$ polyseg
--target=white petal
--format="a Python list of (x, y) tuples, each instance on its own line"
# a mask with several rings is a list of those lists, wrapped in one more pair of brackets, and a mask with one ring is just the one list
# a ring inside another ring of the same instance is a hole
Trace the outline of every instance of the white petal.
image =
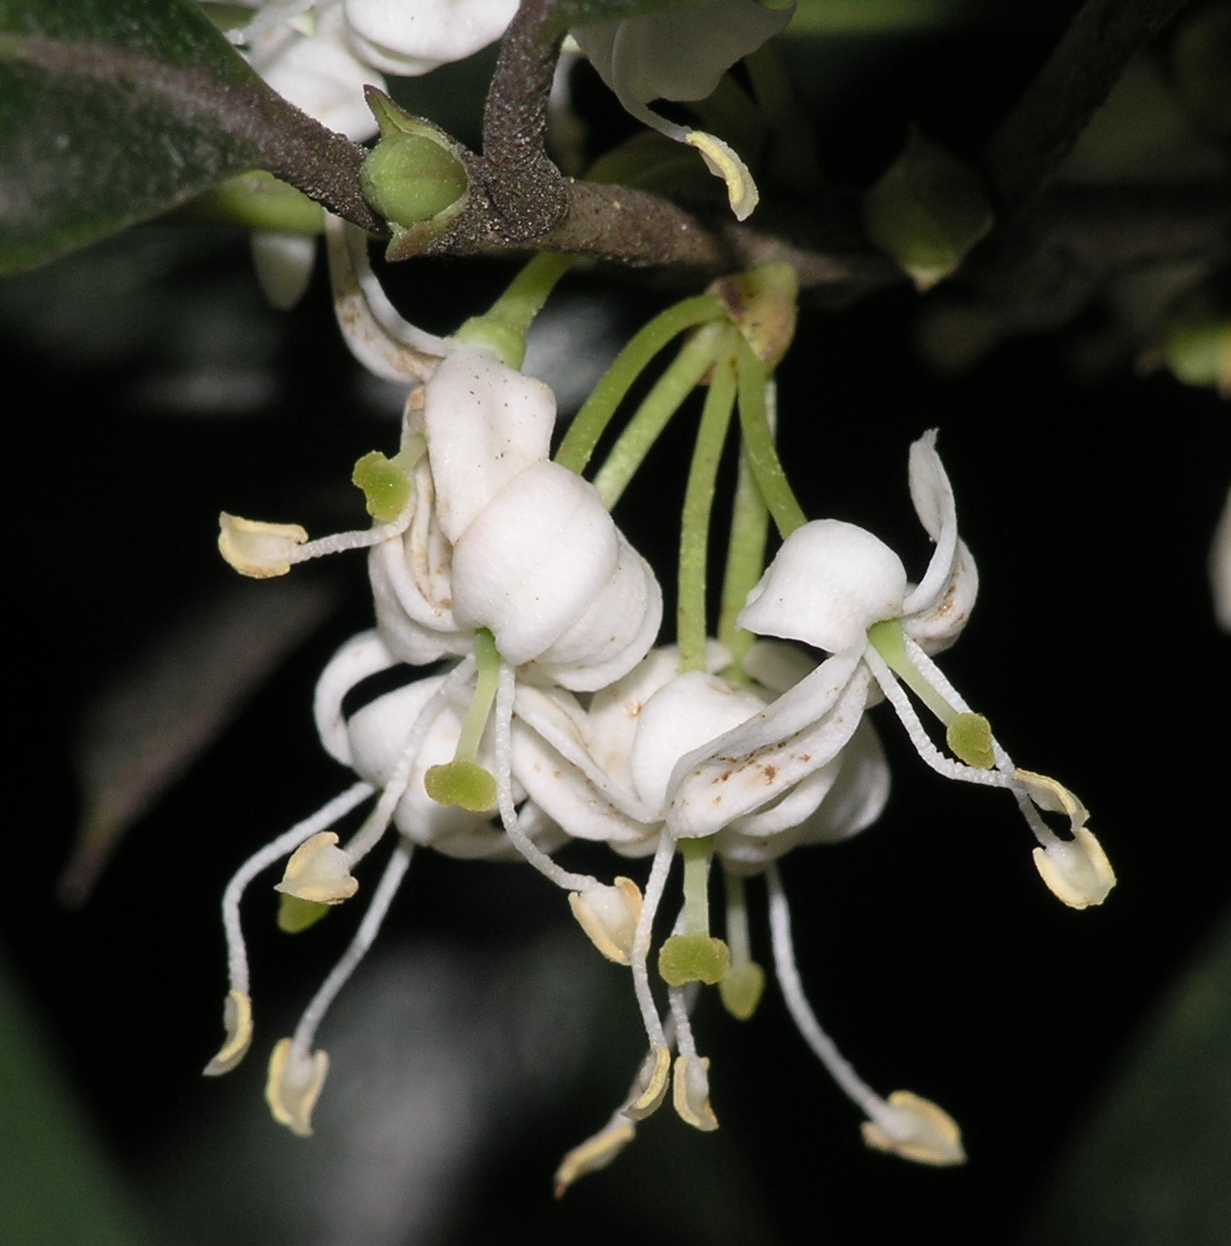
[(551, 462), (540, 462), (522, 471), (487, 505), (454, 546), (452, 577), (454, 618), (461, 627), (490, 627), (504, 659), (515, 667), (540, 656), (578, 621), (614, 574), (619, 552), (617, 531), (595, 488), (572, 472)]
[(692, 671), (675, 677), (651, 697), (640, 715), (630, 761), (634, 789), (645, 804), (656, 811), (663, 810), (674, 766), (682, 756), (706, 745), (717, 737), (744, 722), (763, 708), (764, 700), (748, 690), (737, 688), (718, 677), (701, 671)]
[(585, 772), (570, 762), (538, 733), (515, 719), (512, 733), (514, 774), (534, 802), (573, 838), (608, 843), (639, 843), (648, 833), (647, 824), (619, 811), (590, 780)]
[(349, 766), (352, 760), (347, 725), (342, 714), (342, 702), (346, 694), (366, 677), (394, 665), (396, 661), (375, 629), (368, 630), (348, 639), (333, 655), (319, 677), (315, 688), (313, 708), (314, 719), (320, 740), (326, 752), (342, 764)]
[(672, 778), (667, 816), (668, 827), (676, 837), (712, 834), (736, 818), (768, 804), (811, 773), (828, 764), (856, 731), (864, 709), (869, 676), (857, 653), (828, 658), (815, 672), (745, 723), (679, 760)]
[(960, 635), (969, 619), (977, 597), (979, 582), (976, 564), (965, 542), (959, 539), (950, 577), (931, 605), (903, 620), (904, 631), (929, 654), (938, 654), (951, 646)]
[(752, 53), (786, 26), (794, 12), (794, 5), (775, 11), (754, 0), (706, 0), (662, 12), (587, 24), (573, 31), (575, 38), (602, 78), (624, 103), (627, 98), (644, 103), (660, 98), (679, 101), (704, 99), (714, 92), (723, 74), (740, 59)]
[(787, 538), (758, 584), (754, 587), (738, 620), (738, 626), (758, 634), (800, 640), (837, 654), (864, 644), (869, 625), (901, 614), (907, 584), (905, 569), (895, 552), (863, 528), (837, 520), (818, 520), (803, 525)]
[(890, 772), (879, 737), (871, 721), (866, 716), (839, 756), (841, 767), (836, 780), (815, 813), (801, 828), (801, 843), (837, 843), (864, 830), (879, 818), (887, 802), (891, 783)]
[[(588, 718), (588, 736), (590, 752), (600, 766), (631, 790), (632, 781), (629, 761), (642, 709), (652, 696), (678, 673), (679, 658), (677, 645), (656, 647), (628, 674), (595, 693), (590, 702)], [(707, 670), (714, 674), (730, 663), (729, 653), (717, 641), (707, 641)]]
[(384, 90), (385, 84), (381, 75), (355, 57), (342, 40), (341, 23), (326, 13), (312, 37), (294, 37), (280, 42), (269, 60), (258, 54), (254, 55), (254, 65), (271, 86), (296, 106), (331, 129), (338, 130), (357, 143), (377, 133), (377, 123), (364, 98), (363, 87), (368, 83)]
[(455, 345), (425, 387), (424, 421), (440, 526), (447, 538), (454, 544), (497, 493), (525, 468), (548, 457), (557, 404), (549, 386), (510, 368), (485, 350)]
[(451, 609), (429, 602), (422, 594), (407, 565), (404, 542), (410, 539), (408, 534), (373, 548), (369, 556), (368, 568), (378, 631), (392, 654), (411, 665), (424, 665), (444, 656), (466, 654), (473, 646), (473, 632), (457, 627)]
[(756, 641), (745, 656), (743, 664), (745, 672), (760, 684), (774, 693), (784, 692), (811, 674), (818, 663), (804, 652), (792, 645), (771, 641)]
[(251, 235), (250, 246), (257, 277), (263, 292), (271, 305), (278, 310), (289, 310), (299, 302), (306, 290), (312, 277), (317, 244), (316, 236), (302, 234), (267, 231), (256, 231)]
[(405, 76), (420, 76), (439, 66), (464, 59), (501, 37), (517, 8), (517, 0), (346, 0), (345, 13), (353, 44), (366, 61), (390, 73)]
[(769, 838), (800, 827), (810, 822), (836, 783), (843, 768), (844, 748), (832, 761), (807, 775), (786, 791), (772, 804), (735, 820), (727, 829), (752, 838)]
[(519, 682), (516, 689), (515, 710), (517, 717), (526, 727), (535, 732), (585, 777), (610, 805), (628, 818), (643, 825), (656, 822), (655, 812), (638, 798), (630, 788), (626, 788), (595, 760), (588, 747), (585, 716), (570, 696), (561, 690), (546, 691)]
[(909, 592), (903, 605), (903, 613), (909, 614), (930, 609), (939, 599), (951, 577), (957, 555), (957, 526), (955, 500), (951, 484), (935, 447), (937, 432), (933, 428), (912, 444), (909, 457), (909, 485), (912, 500), (921, 523), (936, 546), (923, 579)]
[(619, 552), (615, 572), (584, 614), (562, 637), (549, 647), (535, 663), (535, 669), (552, 682), (574, 691), (594, 691), (620, 679), (642, 660), (656, 639), (662, 618), (662, 592), (652, 569), (617, 529)]

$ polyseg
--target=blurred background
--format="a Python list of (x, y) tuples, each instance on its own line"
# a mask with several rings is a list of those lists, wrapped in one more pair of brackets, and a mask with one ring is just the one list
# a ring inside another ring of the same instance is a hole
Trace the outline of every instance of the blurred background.
[[(910, 1088), (944, 1105), (963, 1125), (969, 1165), (935, 1172), (864, 1150), (853, 1110), (807, 1053), (772, 986), (752, 1022), (735, 1023), (707, 996), (694, 1017), (722, 1129), (701, 1136), (662, 1110), (614, 1165), (553, 1201), (551, 1178), (561, 1154), (601, 1125), (624, 1094), (645, 1042), (625, 973), (594, 955), (555, 889), (529, 870), (419, 855), (375, 949), (338, 1001), (319, 1036), (333, 1063), (308, 1141), (275, 1126), (262, 1100), (265, 1059), (349, 939), (359, 914), (343, 910), (300, 936), (281, 935), (259, 883), (245, 907), (258, 1027), (252, 1056), (225, 1080), (199, 1077), (218, 1043), (226, 972), (218, 900), (242, 859), (350, 781), (320, 749), (309, 717), (313, 680), (336, 646), (371, 622), (363, 558), (333, 558), (269, 584), (237, 580), (214, 550), (218, 510), (304, 524), (315, 535), (363, 521), (349, 469), (360, 453), (392, 443), (403, 394), (359, 374), (335, 331), (323, 267), (295, 311), (265, 306), (239, 233), (159, 223), (0, 286), (9, 434), (3, 740), (8, 884), (0, 918), (0, 1239), (17, 1243), (351, 1246), (482, 1242), (512, 1232), (540, 1242), (881, 1242), (906, 1233), (1003, 1243), (1223, 1243), (1231, 1210), (1231, 856), (1226, 833), (1228, 639), (1213, 622), (1207, 569), (1211, 537), (1231, 481), (1231, 433), (1220, 397), (1155, 365), (1177, 308), (1218, 305), (1229, 241), (1108, 274), (1053, 254), (1050, 271), (1081, 278), (1037, 289), (1011, 317), (959, 283), (924, 297), (892, 288), (838, 312), (806, 309), (780, 376), (781, 453), (807, 511), (871, 527), (919, 574), (929, 553), (905, 489), (908, 444), (935, 426), (982, 582), (978, 609), (943, 667), (1023, 766), (1057, 775), (1083, 797), (1120, 881), (1104, 908), (1077, 914), (1045, 892), (1029, 859), (1031, 839), (1007, 797), (946, 782), (924, 767), (885, 708), (876, 712), (895, 782), (885, 817), (852, 843), (799, 851), (784, 862), (802, 975), (821, 1020), (875, 1088)], [(827, 174), (857, 184), (879, 173), (914, 120), (958, 150), (976, 148), (1045, 54), (1066, 5), (1042, 6), (1030, 25), (957, 4), (920, 7), (944, 20), (847, 23), (790, 45), (813, 108)], [(1139, 67), (1103, 134), (1074, 157), (1069, 180), (1197, 174), (1225, 186), (1225, 143), (1176, 104), (1173, 29)], [(527, 368), (553, 383), (569, 415), (631, 331), (675, 296), (596, 269), (568, 278), (536, 328)], [(674, 527), (699, 404), (684, 409), (621, 504), (618, 520), (672, 588)], [(391, 295), (414, 322), (443, 333), (490, 299), (515, 270), (494, 262), (415, 261), (388, 275)], [(464, 136), (482, 61), (407, 84), (407, 103)], [(597, 148), (626, 125), (582, 69), (574, 86)], [(769, 965), (763, 896), (752, 887), (754, 952)], [(609, 870), (603, 852), (572, 847), (576, 868)]]

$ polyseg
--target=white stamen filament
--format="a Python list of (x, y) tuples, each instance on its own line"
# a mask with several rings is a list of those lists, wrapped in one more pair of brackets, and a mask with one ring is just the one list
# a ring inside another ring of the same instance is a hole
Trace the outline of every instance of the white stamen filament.
[(474, 667), (474, 657), (467, 657), (458, 663), (420, 710), (408, 734), (399, 759), (383, 789), (377, 804), (345, 848), (352, 866), (370, 851), (384, 834), (407, 788), (412, 768), (432, 724), (458, 686), (468, 678)]
[(911, 742), (922, 759), (929, 767), (947, 778), (993, 787), (1007, 788), (1012, 786), (1008, 778), (997, 770), (984, 770), (966, 765), (942, 754), (924, 729), (907, 695), (884, 660), (869, 644), (864, 651), (863, 658), (903, 725)]
[(362, 920), (352, 940), (306, 1008), (294, 1033), (293, 1046), (306, 1056), (310, 1053), (317, 1028), (339, 992), (372, 945), (409, 866), (413, 847), (401, 839), (384, 871)]
[[(973, 712), (942, 671), (911, 637), (905, 637), (906, 650), (918, 669), (947, 703), (960, 714)], [(1044, 821), (1025, 791), (1015, 781), (1004, 784), (1011, 790), (1022, 816), (1042, 847), (1046, 848), (1061, 841)], [(992, 746), (997, 771), (1011, 779), (1017, 766), (993, 735)]]
[(241, 899), (249, 883), (263, 870), (289, 854), (303, 842), (332, 825), (373, 793), (372, 785), (360, 781), (330, 801), (315, 813), (279, 836), (252, 855), (241, 865), (225, 888), (222, 901), (223, 922), (227, 946), (229, 983), (230, 989), (246, 995), (250, 993), (249, 969), (239, 910)]
[(667, 1045), (662, 1023), (652, 996), (647, 965), (652, 937), (652, 923), (664, 891), (671, 864), (675, 854), (675, 843), (669, 834), (663, 829), (651, 866), (645, 889), (642, 907), (634, 935), (630, 959), (636, 997), (651, 1049)]
[(372, 547), (401, 536), (409, 526), (414, 512), (414, 497), (395, 520), (366, 529), (348, 531), (319, 538), (294, 547), (288, 552), (287, 560), (291, 565), (333, 554)]
[(527, 862), (551, 881), (566, 890), (582, 892), (598, 883), (594, 877), (570, 872), (558, 865), (529, 838), (521, 827), (512, 794), (512, 720), (515, 691), (515, 676), (509, 664), (501, 661), (493, 726), (498, 804), (501, 819), (510, 841)]
[(805, 996), (795, 960), (791, 931), (789, 906), (777, 866), (771, 862), (766, 873), (769, 897), (769, 918), (776, 975), (785, 1003), (800, 1033), (844, 1093), (861, 1108), (870, 1119), (879, 1122), (891, 1119), (893, 1114), (884, 1100), (863, 1081), (821, 1027)]

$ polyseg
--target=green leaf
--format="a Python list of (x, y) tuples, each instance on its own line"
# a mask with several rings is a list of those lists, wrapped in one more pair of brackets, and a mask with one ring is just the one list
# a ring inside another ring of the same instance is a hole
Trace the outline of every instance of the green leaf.
[(1084, 1246), (1224, 1246), (1231, 1223), (1231, 1184), (1226, 1180), (1231, 1139), (1231, 923), (1225, 918), (1150, 1022), (1046, 1187), (1048, 1197), (1021, 1240), (1030, 1243), (1080, 1243)]
[(363, 152), (298, 111), (265, 85), (192, 0), (0, 0), (0, 274), (26, 270), (177, 206), (233, 174), (260, 167), (287, 179), (361, 224), (380, 226), (363, 205), (354, 182)]

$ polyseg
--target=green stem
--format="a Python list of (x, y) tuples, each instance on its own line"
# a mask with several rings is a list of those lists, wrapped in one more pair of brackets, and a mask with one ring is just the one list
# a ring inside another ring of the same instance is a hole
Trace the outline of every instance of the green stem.
[[(736, 386), (733, 359), (721, 356), (715, 367), (706, 398), (690, 467), (682, 516), (678, 572), (677, 631), (680, 672), (704, 670), (706, 666), (707, 617), (706, 600), (709, 528), (717, 473), (735, 402)], [(727, 330), (728, 342), (734, 330)]]
[(672, 340), (687, 329), (723, 316), (723, 306), (715, 296), (706, 294), (685, 300), (665, 310), (649, 322), (628, 342), (599, 382), (574, 419), (555, 456), (557, 463), (578, 473), (583, 472), (597, 444), (632, 384), (658, 353)]
[(525, 356), (527, 335), (533, 322), (558, 282), (577, 262), (578, 257), (554, 252), (542, 252), (528, 262), (487, 312), (467, 320), (454, 336), (457, 341), (472, 345), (484, 346), (494, 350), (508, 367), (520, 368)]
[(742, 663), (755, 639), (753, 634), (738, 627), (736, 621), (751, 591), (762, 576), (768, 532), (769, 513), (754, 479), (746, 451), (741, 447), (723, 585), (718, 632), (718, 638), (731, 656), (734, 671), (742, 675)]
[(729, 869), (723, 869), (726, 897), (726, 913), (725, 938), (731, 953), (732, 966), (738, 966), (748, 963), (751, 959), (744, 880), (742, 876), (735, 874)]
[(683, 880), (684, 902), (683, 933), (687, 935), (709, 936), (708, 878), (713, 846), (708, 839), (681, 839), (679, 843), (679, 849), (684, 861), (684, 876)]
[(868, 632), (869, 642), (877, 651), (886, 663), (919, 698), (928, 709), (947, 727), (958, 717), (958, 713), (939, 695), (914, 664), (906, 650), (902, 626), (899, 620), (887, 620), (872, 625)]
[(614, 506), (670, 419), (714, 362), (724, 338), (725, 324), (708, 324), (699, 329), (691, 336), (642, 402), (615, 444), (593, 482), (609, 510)]
[(806, 522), (806, 517), (788, 482), (776, 449), (767, 411), (766, 396), (769, 380), (768, 372), (741, 336), (739, 340), (738, 379), (740, 424), (750, 468), (770, 513), (780, 533), (784, 539)]
[(500, 657), (492, 633), (484, 627), (475, 633), (476, 682), (474, 695), (465, 716), (454, 757), (455, 761), (476, 762), (481, 741), (495, 698), (499, 681)]

